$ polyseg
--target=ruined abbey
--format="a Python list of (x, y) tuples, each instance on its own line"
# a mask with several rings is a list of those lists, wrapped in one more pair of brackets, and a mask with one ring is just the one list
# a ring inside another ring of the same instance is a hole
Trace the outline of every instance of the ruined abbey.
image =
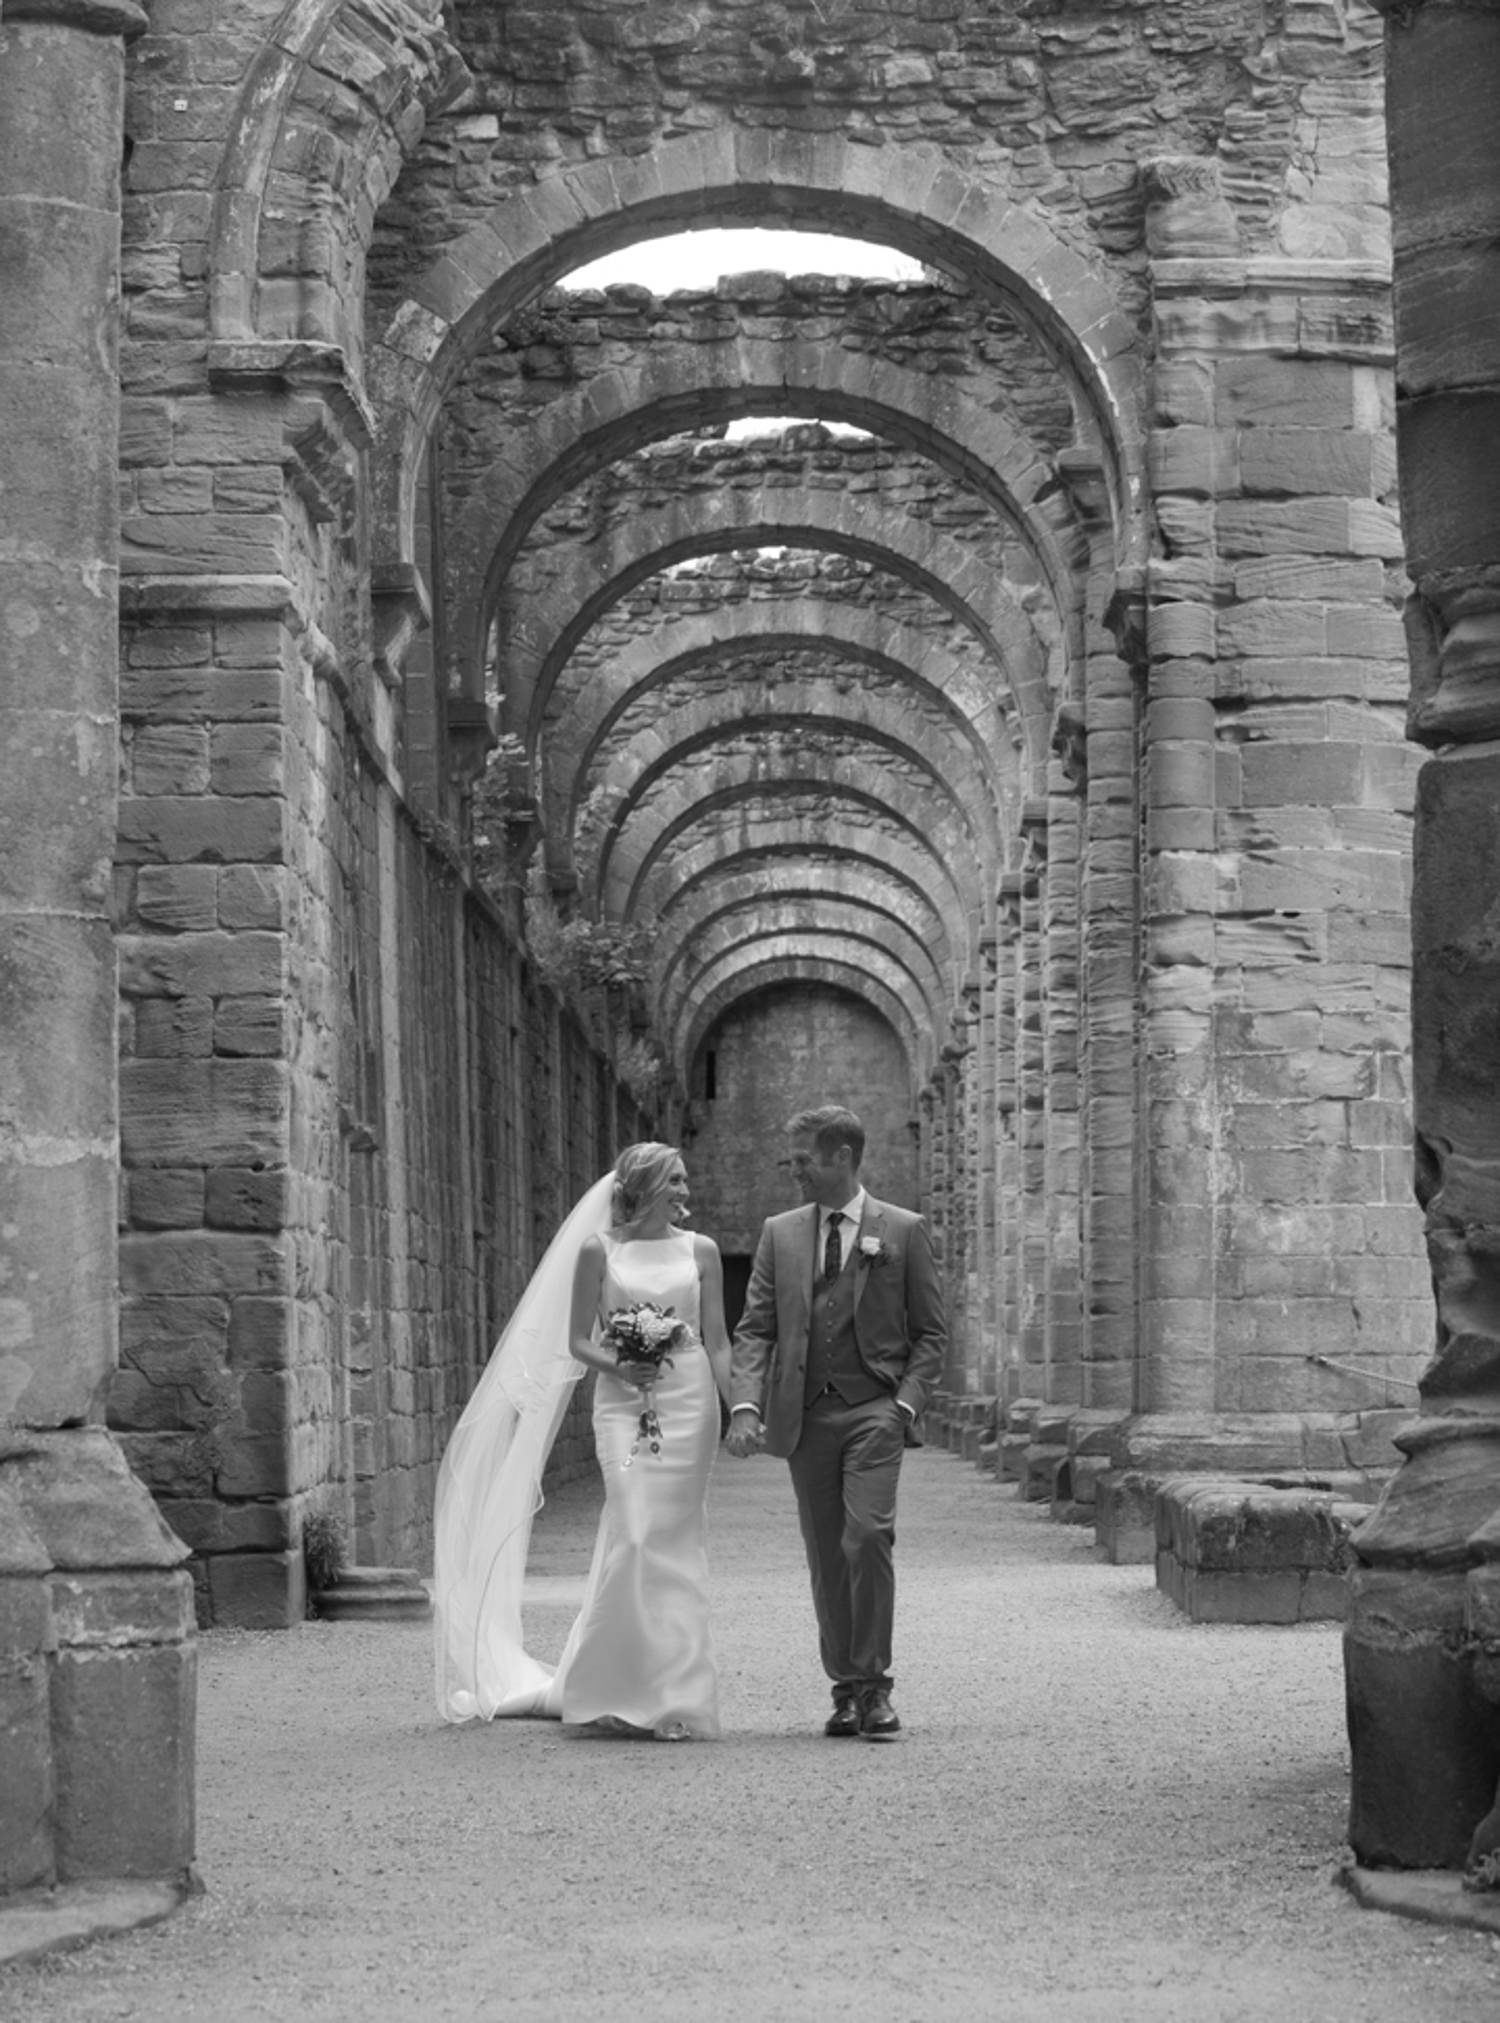
[[(680, 1141), (734, 1290), (762, 1216), (788, 1200), (775, 1163), (783, 1118), (822, 1098), (861, 1109), (882, 1188), (932, 1218), (955, 1329), (936, 1426), (1124, 1557), (1152, 1538), (1161, 1483), (1190, 1473), (1371, 1505), (1342, 1574), (1358, 1858), (1379, 1866), (1462, 1867), (1500, 1778), (1500, 220), (1500, 11), (1478, 0), (333, 0), (5, 0), (0, 9), (0, 778), (0, 1892), (104, 1875), (174, 1875), (192, 1858), (193, 1627), (297, 1623), (309, 1518), (335, 1520), (361, 1565), (424, 1567), (436, 1460), (558, 1214), (637, 1136)], [(716, 273), (672, 291), (571, 279), (600, 255), (679, 233), (774, 224), (904, 253), (921, 279), (793, 270)]]

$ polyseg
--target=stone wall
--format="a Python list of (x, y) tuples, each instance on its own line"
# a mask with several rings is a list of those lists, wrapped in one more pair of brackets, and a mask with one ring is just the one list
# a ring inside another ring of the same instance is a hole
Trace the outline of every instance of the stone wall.
[(753, 1255), (763, 1218), (796, 1205), (801, 1200), (783, 1164), (786, 1157), (785, 1121), (798, 1110), (829, 1102), (844, 1103), (859, 1115), (868, 1135), (862, 1176), (872, 1191), (903, 1206), (917, 1205), (910, 1061), (891, 1027), (854, 995), (806, 984), (788, 984), (742, 1001), (717, 1021), (700, 1045), (690, 1084), (691, 1106), (686, 1131), (693, 1192), (693, 1221), (731, 1254)]

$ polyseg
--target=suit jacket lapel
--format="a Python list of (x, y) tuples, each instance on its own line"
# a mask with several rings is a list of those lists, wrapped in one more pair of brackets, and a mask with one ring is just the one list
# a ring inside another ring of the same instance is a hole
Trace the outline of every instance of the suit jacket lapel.
[(800, 1271), (799, 1282), (802, 1288), (805, 1311), (811, 1316), (817, 1270), (817, 1254), (820, 1211), (816, 1203), (808, 1204), (808, 1220), (804, 1225), (799, 1237), (800, 1253), (799, 1263)]
[(870, 1262), (860, 1246), (867, 1235), (879, 1239), (883, 1237), (884, 1221), (884, 1207), (867, 1194), (856, 1242), (856, 1278), (854, 1294), (854, 1310), (857, 1311), (871, 1272)]

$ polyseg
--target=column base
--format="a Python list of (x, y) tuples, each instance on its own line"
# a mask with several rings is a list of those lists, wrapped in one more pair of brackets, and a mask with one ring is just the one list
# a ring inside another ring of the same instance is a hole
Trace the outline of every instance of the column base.
[(179, 1891), (187, 1886), (194, 1845), (195, 1661), (192, 1584), (182, 1565), (188, 1551), (169, 1531), (107, 1432), (87, 1428), (43, 1433), (12, 1431), (0, 1436), (0, 1905), (19, 1892), (83, 1882), (156, 1881)]

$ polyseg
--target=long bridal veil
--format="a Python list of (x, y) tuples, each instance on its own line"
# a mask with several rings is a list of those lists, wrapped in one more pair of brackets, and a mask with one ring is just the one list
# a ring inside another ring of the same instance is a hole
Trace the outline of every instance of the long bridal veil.
[(449, 1722), (539, 1711), (553, 1671), (527, 1655), (521, 1641), (521, 1594), (533, 1518), (541, 1503), (541, 1475), (575, 1381), (583, 1372), (568, 1350), (575, 1261), (587, 1237), (609, 1229), (614, 1176), (610, 1172), (585, 1194), (559, 1229), (520, 1300), (448, 1444), (438, 1475), (434, 1522), (435, 1681), (438, 1711)]

